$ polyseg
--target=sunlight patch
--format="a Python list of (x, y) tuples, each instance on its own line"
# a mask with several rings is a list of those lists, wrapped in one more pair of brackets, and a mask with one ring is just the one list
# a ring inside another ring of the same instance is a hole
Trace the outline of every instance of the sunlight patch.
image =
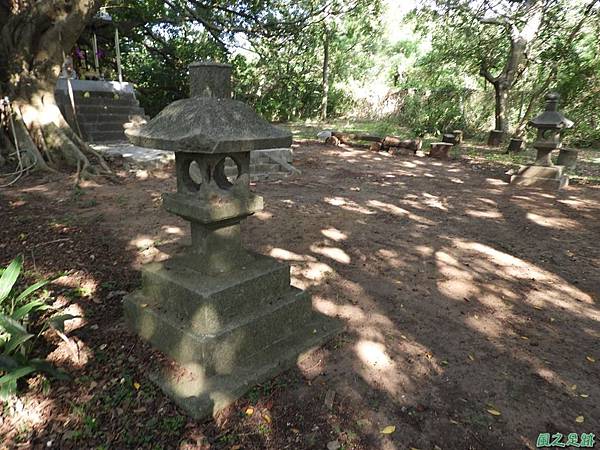
[(328, 238), (337, 241), (347, 240), (347, 235), (339, 230), (335, 228), (327, 228), (329, 229), (325, 229), (321, 230), (321, 233)]
[(334, 247), (318, 247), (313, 245), (310, 248), (311, 251), (315, 253), (320, 254), (342, 264), (348, 264), (352, 261), (350, 257), (344, 250)]

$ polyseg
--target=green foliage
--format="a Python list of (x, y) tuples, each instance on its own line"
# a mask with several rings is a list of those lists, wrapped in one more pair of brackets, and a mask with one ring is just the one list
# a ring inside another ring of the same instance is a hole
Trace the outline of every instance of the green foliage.
[(52, 308), (40, 299), (30, 300), (31, 296), (37, 291), (46, 285), (49, 281), (40, 281), (28, 287), (20, 293), (15, 292), (15, 286), (22, 269), (22, 260), (19, 256), (11, 262), (2, 272), (0, 279), (0, 373), (4, 373), (0, 378), (0, 398), (4, 399), (17, 392), (17, 384), (20, 379), (35, 372), (44, 372), (61, 379), (67, 378), (65, 374), (57, 370), (44, 360), (30, 357), (35, 347), (35, 343), (41, 334), (49, 328), (53, 329), (64, 339), (68, 339), (64, 335), (64, 322), (76, 317), (68, 314), (54, 315), (45, 320), (40, 330), (35, 334), (30, 331), (31, 322), (30, 316)]
[(135, 83), (141, 104), (149, 115), (154, 115), (172, 101), (188, 97), (188, 64), (198, 60), (211, 60), (231, 63), (234, 67), (234, 92), (236, 97), (251, 104), (268, 119), (277, 121), (318, 116), (322, 97), (323, 43), (326, 32), (330, 39), (329, 111), (334, 115), (346, 112), (354, 104), (341, 85), (348, 78), (359, 76), (372, 62), (364, 56), (378, 45), (372, 38), (379, 16), (379, 1), (355, 0), (350, 3), (336, 0), (304, 0), (291, 4), (282, 1), (248, 0), (233, 3), (222, 1), (213, 2), (209, 8), (199, 7), (196, 2), (174, 1), (168, 6), (163, 2), (136, 0), (115, 2), (110, 12), (116, 23), (132, 24), (120, 30), (123, 37), (122, 55), (125, 78)]

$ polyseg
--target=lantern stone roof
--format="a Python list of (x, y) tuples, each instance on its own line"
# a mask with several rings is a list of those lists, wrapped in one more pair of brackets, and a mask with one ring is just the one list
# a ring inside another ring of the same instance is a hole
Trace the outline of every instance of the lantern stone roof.
[(242, 102), (228, 99), (209, 97), (194, 97), (173, 102), (146, 124), (125, 131), (127, 137), (134, 145), (178, 152), (201, 153), (218, 153), (245, 152), (258, 149), (265, 149), (291, 146), (292, 136), (290, 132), (272, 125), (262, 118), (248, 105)]
[(565, 117), (562, 113), (558, 111), (558, 104), (560, 97), (558, 93), (549, 93), (546, 97), (546, 109), (541, 114), (529, 121), (529, 125), (538, 128), (553, 128), (557, 129), (570, 128), (575, 124), (571, 120)]

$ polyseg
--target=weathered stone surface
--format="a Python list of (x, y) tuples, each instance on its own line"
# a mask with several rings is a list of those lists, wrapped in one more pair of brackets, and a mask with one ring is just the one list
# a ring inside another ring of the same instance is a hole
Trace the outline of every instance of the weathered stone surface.
[(557, 164), (563, 166), (567, 169), (571, 169), (571, 170), (576, 168), (578, 155), (578, 150), (567, 148), (561, 148), (558, 157)]
[(263, 349), (264, 359), (269, 362), (248, 361), (230, 373), (213, 376), (205, 374), (204, 368), (192, 362), (182, 364), (174, 362), (169, 370), (151, 375), (151, 377), (174, 402), (190, 415), (198, 419), (215, 414), (242, 396), (254, 385), (262, 383), (285, 370), (294, 366), (303, 359), (305, 355), (340, 331), (339, 323), (325, 316), (314, 314), (309, 320), (296, 326), (293, 333)]
[(189, 65), (189, 69), (190, 97), (195, 97), (197, 96), (223, 98), (230, 99), (232, 95), (231, 84), (231, 80), (232, 66), (228, 64), (222, 64), (211, 62), (196, 62)]
[(428, 156), (433, 158), (442, 159), (449, 159), (449, 151), (453, 148), (453, 144), (442, 142), (438, 142), (436, 143), (431, 143), (431, 149)]
[(564, 168), (561, 166), (542, 166), (532, 165), (530, 166), (523, 166), (518, 170), (517, 175), (528, 177), (549, 178), (554, 179), (558, 179), (563, 176), (563, 172)]
[(496, 147), (500, 146), (503, 141), (505, 137), (505, 132), (501, 130), (492, 130), (489, 132), (487, 144), (489, 146)]
[(159, 264), (143, 267), (142, 288), (124, 298), (125, 317), (132, 328), (155, 347), (175, 360), (176, 374), (157, 375), (155, 379), (165, 392), (194, 417), (203, 417), (222, 408), (259, 382), (292, 364), (301, 353), (311, 346), (322, 342), (341, 328), (340, 323), (314, 311), (309, 294), (290, 286), (290, 267), (269, 257), (253, 254), (242, 247), (240, 233), (240, 222), (263, 207), (263, 198), (250, 191), (251, 149), (280, 148), (276, 155), (267, 153), (261, 156), (287, 164), (280, 147), (291, 145), (291, 133), (273, 127), (259, 117), (245, 104), (231, 100), (208, 97), (195, 97), (171, 104), (145, 126), (127, 131), (131, 139), (136, 144), (174, 150), (178, 192), (163, 194), (163, 204), (166, 210), (191, 222), (191, 244), (180, 253)]
[(135, 145), (158, 149), (196, 153), (223, 153), (246, 152), (253, 150), (292, 146), (292, 137), (290, 132), (274, 126), (258, 116), (250, 106), (235, 100), (207, 97), (194, 97), (173, 102), (146, 124), (140, 127), (126, 130), (127, 137)]
[(251, 254), (252, 259), (237, 272), (210, 275), (194, 270), (185, 269), (181, 270), (173, 260), (161, 263), (148, 264), (142, 268), (142, 294), (147, 300), (147, 304), (150, 308), (163, 309), (165, 315), (186, 324), (190, 331), (197, 333), (215, 333), (222, 327), (250, 314), (256, 309), (279, 302), (290, 290), (290, 277), (289, 266), (262, 255)]
[(515, 172), (511, 172), (507, 173), (511, 184), (522, 186), (547, 188), (552, 189), (561, 189), (568, 186), (569, 178), (563, 174), (564, 166), (542, 166), (533, 165), (529, 166), (521, 166), (519, 170)]
[(525, 143), (523, 139), (515, 138), (511, 138), (509, 142), (508, 151), (510, 153), (516, 153), (520, 152), (524, 149)]

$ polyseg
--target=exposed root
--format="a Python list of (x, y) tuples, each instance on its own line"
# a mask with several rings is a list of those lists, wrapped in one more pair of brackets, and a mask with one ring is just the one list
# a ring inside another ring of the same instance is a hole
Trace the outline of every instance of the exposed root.
[(53, 172), (53, 170), (48, 166), (38, 148), (33, 141), (25, 125), (21, 119), (15, 117), (14, 122), (14, 129), (20, 149), (23, 153), (26, 160), (25, 163), (26, 166), (35, 166), (36, 169)]
[(53, 153), (65, 166), (76, 168), (81, 166), (81, 174), (83, 177), (95, 174), (95, 170), (91, 165), (88, 158), (79, 148), (67, 135), (64, 131), (55, 124), (51, 122), (42, 127), (44, 138), (49, 151)]
[(92, 148), (85, 142), (84, 142), (70, 127), (66, 126), (62, 129), (70, 140), (78, 146), (82, 153), (93, 156), (103, 170), (107, 174), (112, 174), (112, 171), (102, 156)]

